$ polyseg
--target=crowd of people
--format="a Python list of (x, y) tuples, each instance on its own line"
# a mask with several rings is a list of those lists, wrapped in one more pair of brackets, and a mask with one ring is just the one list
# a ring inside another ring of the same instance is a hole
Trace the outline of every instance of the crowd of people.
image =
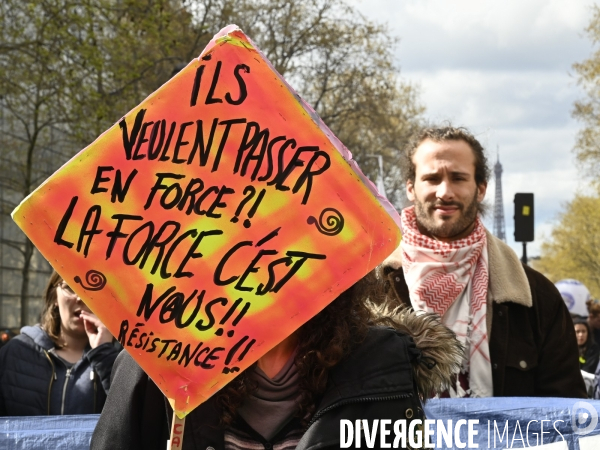
[(592, 298), (588, 289), (579, 281), (572, 279), (559, 280), (556, 285), (570, 313), (573, 320), (578, 346), (579, 362), (589, 398), (600, 399), (600, 307), (600, 300)]
[[(414, 419), (423, 417), (422, 403), (432, 397), (476, 397), (509, 396), (585, 398), (593, 393), (593, 383), (586, 388), (581, 372), (595, 372), (600, 354), (600, 303), (590, 299), (587, 305), (588, 316), (573, 316), (556, 286), (540, 273), (522, 264), (514, 252), (482, 226), (481, 213), (490, 173), (483, 147), (465, 128), (429, 127), (414, 135), (403, 155), (401, 169), (411, 206), (401, 211), (402, 244), (390, 257), (212, 397), (187, 416), (183, 449), (228, 448), (339, 448), (339, 419)], [(0, 415), (80, 414), (102, 411), (90, 449), (164, 449), (171, 428), (172, 406), (131, 356), (118, 348), (108, 330), (56, 272), (49, 282), (40, 324), (24, 328), (0, 350)]]

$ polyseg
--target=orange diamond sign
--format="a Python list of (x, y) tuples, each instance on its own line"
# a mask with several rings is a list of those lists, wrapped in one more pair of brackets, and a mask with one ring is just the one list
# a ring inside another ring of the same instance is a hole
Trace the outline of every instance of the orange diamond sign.
[(377, 265), (397, 247), (400, 237), (396, 212), (363, 175), (349, 153), (314, 112), (281, 77), (251, 41), (236, 26), (229, 26), (216, 35), (201, 55), (49, 178), (12, 213), (14, 219), (36, 246), (163, 391), (180, 417), (185, 416)]

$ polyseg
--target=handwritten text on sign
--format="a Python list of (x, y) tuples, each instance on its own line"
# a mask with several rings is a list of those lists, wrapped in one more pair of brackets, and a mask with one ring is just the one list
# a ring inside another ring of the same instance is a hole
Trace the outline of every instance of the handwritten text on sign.
[(200, 56), (64, 166), (16, 209), (12, 216), (50, 262), (66, 279), (165, 393), (179, 415), (184, 416), (310, 318), (392, 252), (399, 242), (399, 232), (386, 204), (379, 201), (345, 149), (239, 29), (230, 26), (215, 37)]

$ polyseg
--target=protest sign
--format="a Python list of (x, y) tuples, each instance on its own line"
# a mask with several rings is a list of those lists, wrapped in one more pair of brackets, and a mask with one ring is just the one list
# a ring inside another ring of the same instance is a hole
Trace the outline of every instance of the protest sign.
[(13, 219), (162, 390), (181, 419), (327, 305), (333, 299), (376, 266), (398, 246), (400, 235), (396, 212), (362, 174), (349, 153), (312, 110), (283, 80), (253, 43), (236, 26), (229, 26), (216, 35), (202, 54), (48, 179), (13, 212)]

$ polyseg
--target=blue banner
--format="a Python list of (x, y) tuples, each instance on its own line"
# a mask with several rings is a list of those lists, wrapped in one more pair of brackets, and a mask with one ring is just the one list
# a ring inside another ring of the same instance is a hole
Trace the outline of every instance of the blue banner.
[[(423, 446), (425, 434), (429, 432), (428, 439), (436, 449), (458, 449), (469, 448), (492, 449), (529, 448), (544, 450), (600, 450), (600, 425), (598, 420), (600, 409), (600, 401), (557, 398), (486, 398), (482, 399), (441, 399), (428, 401), (424, 408), (429, 422), (413, 428), (411, 437), (416, 441), (420, 432)], [(99, 415), (82, 415), (76, 416), (12, 417), (0, 418), (0, 450), (88, 450), (90, 440)], [(390, 426), (389, 442), (393, 445), (394, 435), (393, 426)], [(364, 441), (361, 448), (367, 448)], [(379, 441), (374, 446), (379, 449)]]
[[(435, 420), (434, 433), (431, 440), (435, 448), (442, 449), (473, 448), (487, 449), (538, 448), (542, 450), (600, 450), (600, 427), (598, 423), (598, 413), (600, 409), (600, 401), (560, 398), (517, 398), (498, 398), (468, 399), (441, 399), (428, 401), (425, 407), (426, 419)], [(452, 428), (452, 445), (447, 445), (447, 440), (449, 424)], [(457, 428), (457, 423), (461, 420), (465, 421)], [(440, 429), (440, 425), (444, 427), (445, 435)]]
[(70, 416), (43, 416), (21, 417), (6, 417), (0, 418), (0, 449), (5, 450), (89, 450), (90, 440), (98, 419), (100, 415), (72, 415)]

